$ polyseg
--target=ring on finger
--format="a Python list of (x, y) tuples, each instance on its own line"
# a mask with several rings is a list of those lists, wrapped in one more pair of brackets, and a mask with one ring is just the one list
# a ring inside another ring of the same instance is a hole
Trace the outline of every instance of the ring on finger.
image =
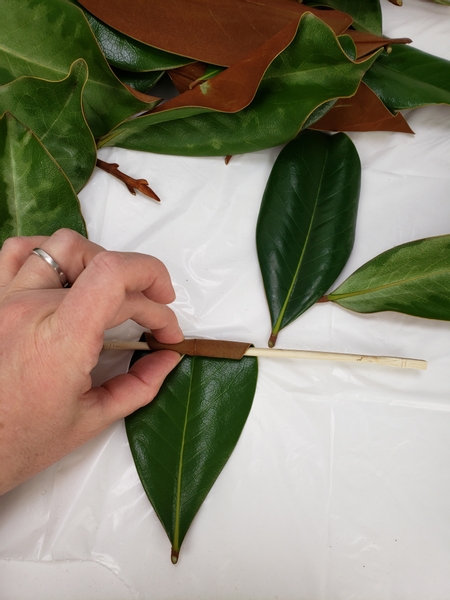
[(58, 263), (44, 250), (40, 248), (35, 248), (31, 251), (49, 264), (53, 269), (56, 273), (63, 288), (70, 287), (67, 276), (60, 267)]

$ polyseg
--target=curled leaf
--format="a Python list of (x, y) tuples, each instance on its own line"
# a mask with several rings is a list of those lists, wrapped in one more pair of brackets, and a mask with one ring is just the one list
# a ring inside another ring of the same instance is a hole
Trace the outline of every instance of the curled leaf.
[(73, 62), (82, 57), (88, 65), (89, 77), (83, 92), (83, 104), (89, 125), (95, 137), (103, 135), (116, 125), (132, 115), (156, 105), (160, 99), (146, 98), (144, 103), (136, 98), (114, 75), (100, 50), (81, 9), (64, 0), (46, 0), (42, 2), (35, 0), (3, 0), (2, 5), (1, 22), (0, 26), (2, 41), (0, 49), (0, 85), (8, 83), (21, 76), (28, 75), (49, 80), (60, 80), (66, 77)]
[(355, 63), (348, 58), (332, 31), (319, 19), (310, 14), (302, 16), (297, 32), (295, 22), (247, 59), (227, 69), (215, 77), (163, 105), (160, 109), (122, 124), (99, 141), (99, 146), (110, 145), (145, 151), (194, 156), (220, 156), (251, 152), (285, 143), (295, 137), (316, 109), (338, 98), (353, 96), (363, 75), (376, 56)]
[(40, 235), (49, 236), (61, 227), (68, 227), (86, 236), (86, 229), (77, 197), (69, 181), (57, 163), (36, 136), (9, 113), (5, 113), (0, 119), (0, 245), (9, 237), (21, 235)]
[(87, 65), (83, 59), (74, 62), (67, 78), (57, 82), (30, 77), (21, 77), (6, 85), (0, 87), (0, 114), (9, 110), (23, 124), (34, 132), (63, 170), (77, 192), (81, 190), (91, 175), (96, 161), (96, 148), (94, 139), (85, 119), (82, 109), (82, 94), (87, 78)]

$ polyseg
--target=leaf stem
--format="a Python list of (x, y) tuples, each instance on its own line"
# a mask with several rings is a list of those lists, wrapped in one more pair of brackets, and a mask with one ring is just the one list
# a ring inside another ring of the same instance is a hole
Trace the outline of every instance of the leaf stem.
[(123, 182), (126, 186), (132, 195), (136, 195), (136, 190), (140, 191), (143, 194), (159, 202), (160, 202), (160, 198), (155, 193), (149, 186), (147, 180), (143, 179), (135, 179), (118, 170), (119, 165), (116, 163), (108, 163), (97, 158), (96, 166)]
[(269, 348), (273, 348), (275, 346), (278, 334), (278, 330), (275, 334), (275, 332), (272, 332), (269, 338), (268, 343)]

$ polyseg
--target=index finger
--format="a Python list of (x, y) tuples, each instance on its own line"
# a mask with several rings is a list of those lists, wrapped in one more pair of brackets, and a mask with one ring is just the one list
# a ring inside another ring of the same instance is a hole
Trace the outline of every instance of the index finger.
[[(102, 338), (105, 330), (116, 324), (115, 319), (120, 312), (127, 312), (132, 319), (136, 293), (140, 293), (148, 300), (148, 322), (158, 333), (158, 338), (168, 343), (176, 343), (184, 338), (174, 314), (165, 304), (174, 300), (175, 296), (170, 277), (166, 268), (158, 259), (143, 254), (111, 252), (99, 252), (93, 258), (68, 292), (53, 317), (65, 328), (74, 333), (85, 332), (92, 341)], [(139, 322), (146, 326), (143, 322), (142, 307), (139, 308)], [(122, 310), (127, 303), (131, 306), (129, 311)]]

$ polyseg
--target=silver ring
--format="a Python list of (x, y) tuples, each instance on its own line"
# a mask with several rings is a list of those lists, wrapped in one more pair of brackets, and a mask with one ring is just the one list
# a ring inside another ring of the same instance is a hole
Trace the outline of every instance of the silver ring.
[(47, 252), (40, 248), (33, 248), (32, 252), (47, 262), (54, 270), (57, 274), (63, 288), (69, 287), (69, 285), (67, 277), (58, 264)]

